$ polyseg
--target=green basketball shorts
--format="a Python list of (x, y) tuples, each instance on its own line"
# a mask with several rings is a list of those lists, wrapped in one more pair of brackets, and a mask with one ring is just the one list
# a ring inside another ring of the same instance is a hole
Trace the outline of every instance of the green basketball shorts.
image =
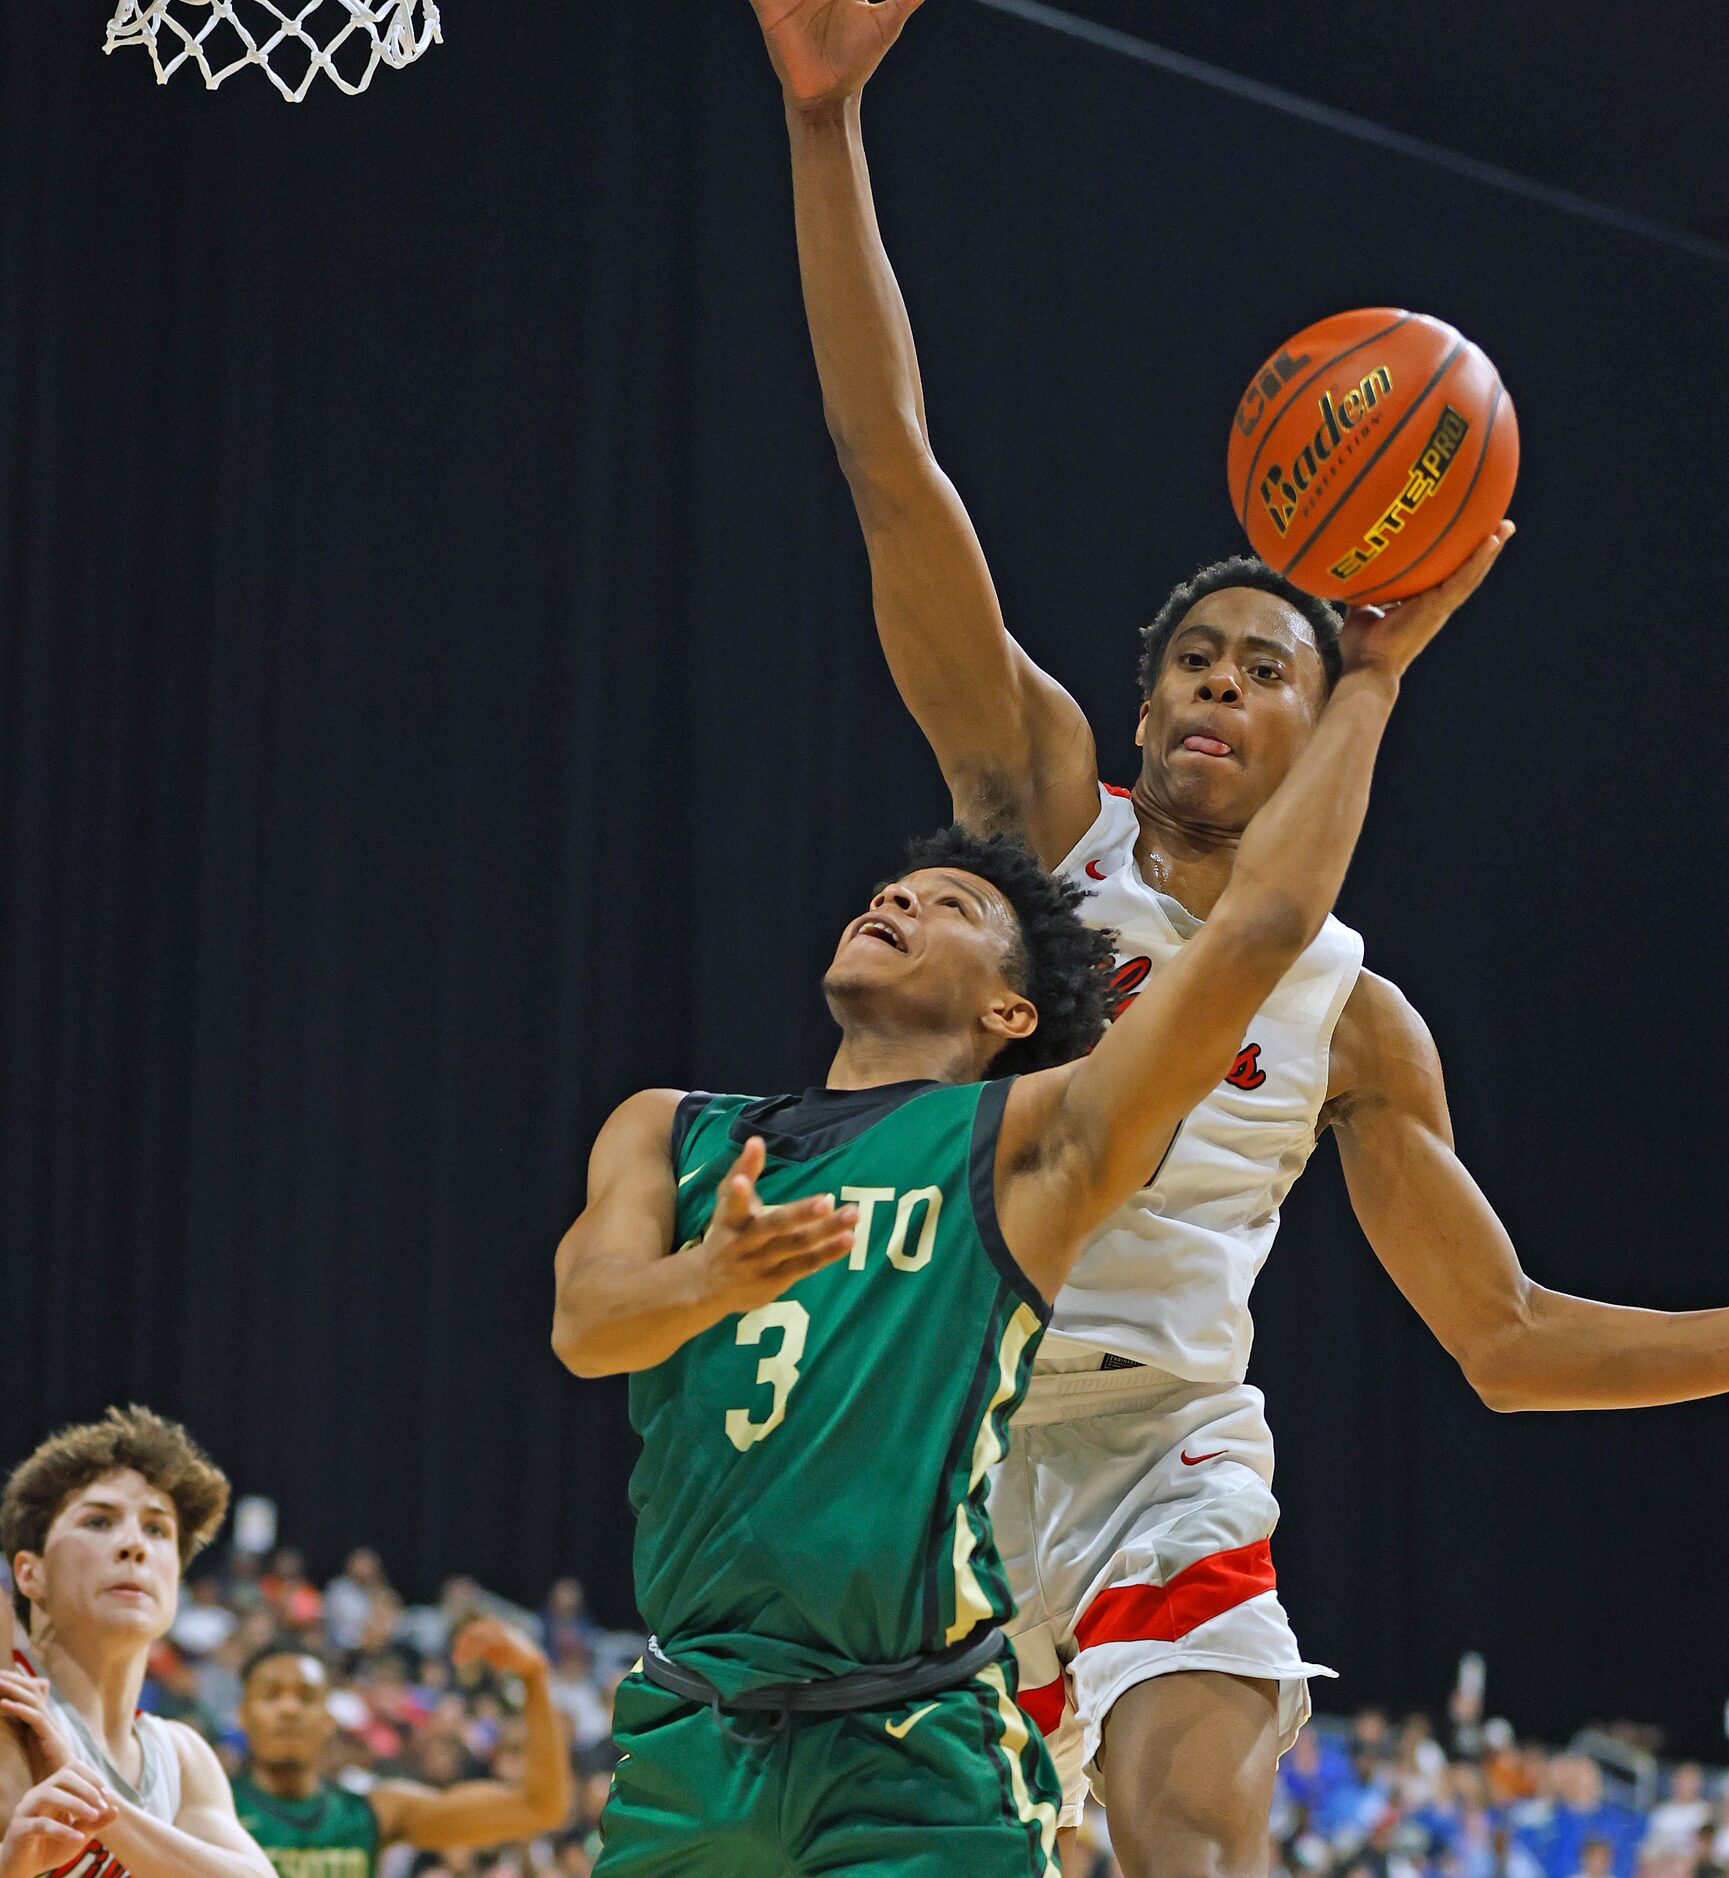
[(876, 1878), (1057, 1878), (1055, 1847), (1061, 1791), (1041, 1739), (1015, 1702), (1012, 1659), (1003, 1659), (961, 1687), (896, 1708), (780, 1718), (754, 1713), (717, 1718), (711, 1708), (662, 1690), (635, 1672), (618, 1689), (614, 1730), (621, 1757), (601, 1825), (603, 1848), (595, 1878), (813, 1878), (819, 1874), (866, 1874)]

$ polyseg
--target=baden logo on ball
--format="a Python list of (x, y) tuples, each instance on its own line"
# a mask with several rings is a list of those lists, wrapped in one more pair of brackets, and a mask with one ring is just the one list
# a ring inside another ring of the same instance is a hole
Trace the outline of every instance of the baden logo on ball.
[(1305, 590), (1330, 600), (1376, 603), (1403, 599), (1447, 579), (1505, 516), (1517, 477), (1520, 441), (1512, 402), (1487, 355), (1445, 322), (1396, 309), (1377, 308), (1338, 314), (1299, 333), (1256, 371), (1235, 415), (1227, 458), (1233, 505), (1257, 555)]

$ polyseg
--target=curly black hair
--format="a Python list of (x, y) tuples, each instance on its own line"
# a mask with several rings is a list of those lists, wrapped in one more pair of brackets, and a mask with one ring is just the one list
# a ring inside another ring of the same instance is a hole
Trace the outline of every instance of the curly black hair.
[(1328, 689), (1338, 680), (1341, 668), (1339, 645), (1342, 617), (1336, 607), (1303, 591), (1256, 556), (1236, 555), (1202, 568), (1172, 592), (1151, 624), (1142, 630), (1139, 678), (1143, 697), (1150, 697), (1158, 681), (1168, 643), (1179, 624), (1203, 597), (1226, 588), (1247, 587), (1264, 591), (1285, 601), (1309, 622), (1323, 663)]
[(909, 844), (906, 871), (945, 867), (973, 874), (995, 887), (1014, 911), (1019, 937), (1005, 964), (1005, 977), (1037, 1010), (1040, 1022), (1031, 1036), (1007, 1044), (986, 1067), (990, 1079), (1056, 1066), (1087, 1054), (1103, 1035), (1110, 1007), (1109, 973), (1114, 959), (1113, 934), (1088, 927), (1078, 914), (1083, 890), (1048, 873), (1025, 843), (1009, 835), (980, 836), (954, 824)]

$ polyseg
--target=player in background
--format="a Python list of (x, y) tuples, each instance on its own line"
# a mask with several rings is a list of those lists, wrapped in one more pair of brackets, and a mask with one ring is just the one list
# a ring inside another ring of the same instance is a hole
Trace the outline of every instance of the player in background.
[(183, 1570), (219, 1529), (229, 1498), (228, 1481), (178, 1425), (137, 1406), (56, 1434), (13, 1471), (0, 1498), (0, 1536), (16, 1582), (14, 1651), (0, 1681), (0, 1774), (0, 1878), (245, 1878), (274, 1878), (270, 1864), (237, 1821), (228, 1782), (211, 1748), (191, 1728), (136, 1712), (150, 1648), (173, 1624)]
[[(1280, 1204), (1324, 1127), (1334, 1128), (1354, 1209), (1375, 1254), (1487, 1404), (1499, 1410), (1634, 1407), (1729, 1390), (1729, 1311), (1659, 1314), (1557, 1294), (1527, 1277), (1503, 1226), (1455, 1153), (1440, 1061), (1425, 1024), (1392, 984), (1361, 969), (1361, 940), (1330, 920), (1249, 1023), (1225, 1078), (1201, 1100), (1153, 1183), (1088, 1248), (1061, 1299), (992, 1509), (1019, 1602), (1023, 1698), (1054, 1746), (1072, 1826), (1090, 1766), (1129, 1878), (1256, 1875), (1267, 1868), (1266, 1827), (1276, 1759), (1307, 1713), (1306, 1666), (1279, 1601), (1267, 1543), (1278, 1515), (1263, 1404), (1244, 1379), (1252, 1333), (1248, 1295), (1276, 1231)], [(1246, 557), (1212, 567), (1172, 595), (1142, 639), (1141, 773), (1128, 791), (1101, 785), (1093, 731), (1072, 698), (1009, 636), (971, 520), (932, 452), (912, 331), (876, 224), (861, 134), (860, 93), (919, 0), (753, 0), (787, 103), (804, 293), (828, 418), (868, 543), (879, 633), (896, 683), (938, 757), (961, 824), (1022, 834), (1048, 866), (1092, 892), (1086, 916), (1118, 932), (1120, 998), (1148, 995), (1224, 902), (1249, 821), (1303, 749), (1337, 673), (1338, 614)], [(1450, 610), (1480, 581), (1511, 529), (1504, 526), (1452, 582), (1406, 606)]]
[(559, 1250), (554, 1349), (578, 1375), (632, 1372), (631, 1411), (645, 1446), (633, 1483), (638, 1604), (653, 1634), (641, 1669), (622, 1684), (617, 1707), (620, 1763), (605, 1818), (600, 1878), (860, 1870), (995, 1878), (1053, 1870), (1060, 1788), (1018, 1705), (999, 1627), (1012, 1611), (984, 1500), (1054, 1298), (1083, 1242), (1158, 1166), (1184, 1116), (1231, 1065), (1243, 1025), (1323, 926), (1361, 827), (1375, 755), (1405, 668), (1442, 621), (1439, 607), (1358, 621), (1341, 644), (1341, 677), (1302, 756), (1243, 837), (1235, 876), (1203, 931), (1104, 1035), (1108, 941), (1075, 917), (1079, 889), (1052, 880), (1020, 842), (950, 831), (914, 849), (910, 868), (846, 928), (823, 985), (843, 1038), (824, 1087), (770, 1100), (646, 1090), (615, 1111), (591, 1154), (589, 1204)]
[(458, 1668), (479, 1663), (524, 1685), (524, 1767), (520, 1781), (478, 1780), (440, 1790), (405, 1780), (383, 1780), (359, 1795), (322, 1778), (323, 1755), (336, 1725), (328, 1707), (329, 1677), (320, 1659), (288, 1643), (267, 1646), (254, 1654), (243, 1671), (240, 1721), (247, 1739), (247, 1763), (233, 1784), (237, 1813), (282, 1878), (375, 1878), (380, 1854), (397, 1843), (436, 1852), (519, 1842), (559, 1829), (571, 1815), (575, 1785), (561, 1721), (550, 1695), (546, 1655), (525, 1634), (497, 1619), (481, 1618), (464, 1627), (455, 1640), (451, 1657)]

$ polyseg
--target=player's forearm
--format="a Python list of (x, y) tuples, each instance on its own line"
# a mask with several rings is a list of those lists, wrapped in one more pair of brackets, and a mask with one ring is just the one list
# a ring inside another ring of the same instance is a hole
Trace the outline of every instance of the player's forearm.
[(575, 1785), (563, 1720), (551, 1696), (549, 1674), (543, 1670), (525, 1677), (524, 1726), (524, 1772), (518, 1795), (525, 1835), (554, 1831), (567, 1821), (575, 1800)]
[(1376, 669), (1346, 673), (1338, 682), (1314, 735), (1274, 795), (1253, 818), (1244, 834), (1228, 887), (1208, 924), (1240, 930), (1290, 962), (1313, 940), (1337, 900), (1365, 820), (1375, 762), (1399, 689), (1397, 680)]
[(1607, 1304), (1529, 1285), (1518, 1309), (1498, 1331), (1484, 1339), (1465, 1365), (1467, 1376), (1488, 1405), (1504, 1412), (1635, 1408), (1688, 1401), (1729, 1392), (1729, 1309), (1669, 1313)]
[(272, 1866), (259, 1849), (241, 1850), (214, 1845), (159, 1820), (121, 1798), (115, 1822), (102, 1830), (102, 1841), (133, 1878), (276, 1878)]
[(879, 231), (862, 139), (859, 97), (811, 112), (788, 111), (799, 255), (806, 309), (828, 422), (844, 467), (855, 488), (924, 456), (927, 446), (922, 391), (914, 340), (903, 299)]
[(708, 1281), (699, 1248), (694, 1247), (651, 1264), (596, 1256), (574, 1262), (560, 1280), (552, 1342), (560, 1361), (577, 1376), (588, 1378), (645, 1370), (656, 1366), (727, 1314)]

